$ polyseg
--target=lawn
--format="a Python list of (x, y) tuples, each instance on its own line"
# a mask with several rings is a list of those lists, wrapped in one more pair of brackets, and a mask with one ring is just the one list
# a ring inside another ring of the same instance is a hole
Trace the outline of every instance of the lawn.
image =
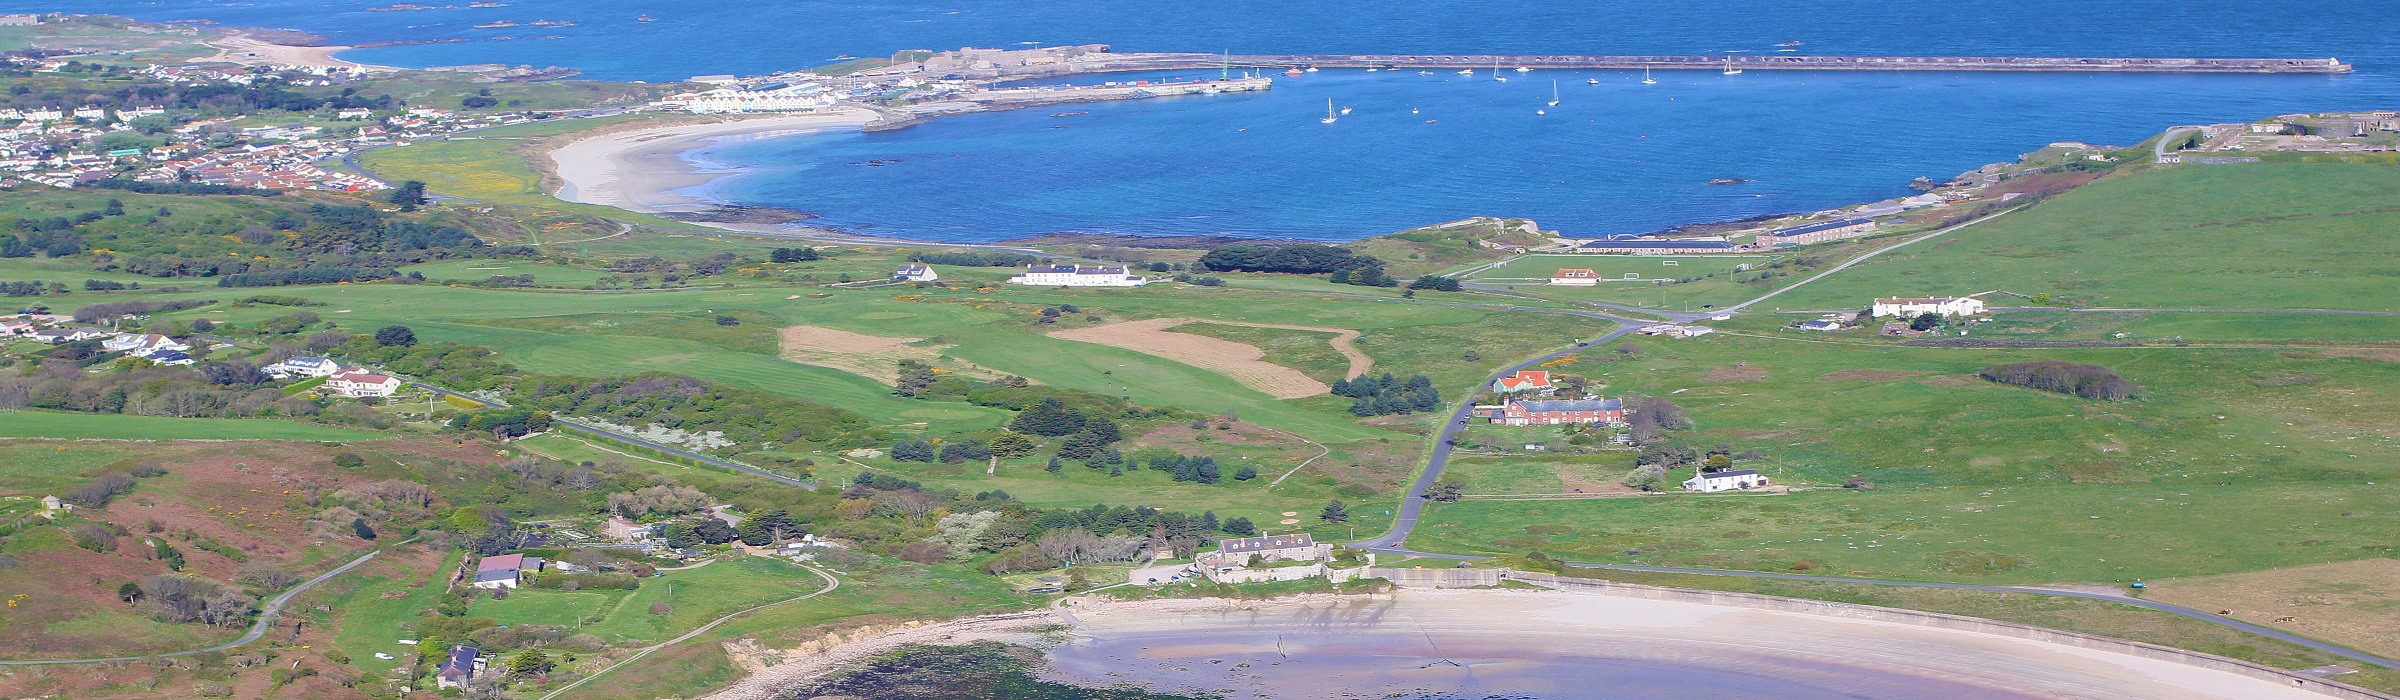
[(0, 422), (0, 438), (124, 439), (128, 440), (277, 440), (338, 441), (380, 440), (390, 436), (374, 432), (328, 427), (283, 420), (178, 418), (119, 414), (94, 414), (30, 410), (5, 413)]
[(2400, 226), (2400, 211), (2388, 205), (2400, 196), (2400, 168), (2382, 165), (2264, 163), (2223, 166), (2191, 165), (2106, 178), (2016, 214), (1882, 256), (1777, 299), (1782, 308), (1856, 308), (1877, 295), (1962, 294), (1998, 290), (2044, 295), (2080, 306), (2159, 308), (2228, 308), (2400, 310), (2400, 276), (2390, 264), (2390, 231)]
[[(443, 577), (458, 567), (464, 553), (452, 551), (439, 557), (440, 565), (424, 570), (411, 570), (381, 560), (368, 569), (337, 579), (346, 590), (337, 601), (327, 603), (338, 611), (338, 628), (332, 645), (351, 659), (351, 664), (372, 678), (378, 678), (411, 659), (418, 649), (400, 644), (395, 640), (413, 638), (413, 625), (423, 610), (436, 606), (444, 592)], [(394, 655), (394, 661), (374, 658), (377, 651)]]
[[(816, 591), (823, 586), (822, 579), (805, 569), (777, 558), (760, 556), (722, 560), (694, 569), (662, 572), (661, 577), (643, 580), (640, 588), (630, 592), (603, 593), (615, 598), (600, 620), (582, 627), (585, 633), (594, 634), (611, 643), (655, 643), (735, 611)], [(480, 615), (486, 605), (515, 604), (497, 611), (525, 615), (530, 624), (537, 620), (573, 619), (576, 604), (593, 602), (587, 593), (522, 589), (505, 601), (479, 600), (470, 611)], [(649, 613), (653, 603), (667, 603), (671, 612), (660, 616)], [(503, 624), (513, 624), (512, 618), (500, 618)], [(551, 596), (569, 596), (562, 600)]]
[(530, 261), (512, 260), (470, 259), (432, 262), (400, 268), (402, 273), (415, 272), (432, 281), (452, 280), (470, 282), (480, 281), (496, 276), (511, 276), (532, 275), (537, 284), (548, 286), (585, 286), (613, 273), (601, 270)]
[[(2138, 348), (1997, 350), (1900, 347), (1860, 338), (1825, 339), (1769, 330), (1770, 338), (1723, 333), (1689, 341), (1638, 340), (1639, 356), (1593, 350), (1562, 369), (1608, 383), (1607, 393), (1665, 395), (1689, 411), (1699, 428), (1676, 439), (1699, 450), (1717, 444), (1764, 451), (1768, 459), (1746, 464), (1783, 483), (1817, 490), (1783, 497), (1688, 497), (1533, 503), (1472, 501), (1435, 508), (1412, 543), (1441, 552), (1545, 550), (1608, 561), (1641, 561), (1782, 571), (1806, 559), (1822, 570), (1900, 577), (2028, 582), (2196, 575), (2390, 555), (2374, 533), (2388, 531), (2400, 466), (2400, 442), (2386, 428), (2400, 422), (2400, 364), (2343, 351), (2150, 347)], [(1988, 363), (2058, 360), (2106, 365), (2145, 387), (2139, 401), (2099, 402), (1994, 384), (1972, 376)], [(1463, 460), (1469, 493), (1495, 493), (1540, 475), (1513, 463), (1556, 460), (1551, 456)], [(1955, 559), (1985, 552), (2024, 559), (1975, 575)], [(1835, 488), (1855, 478), (1871, 488), (1861, 493)], [(2212, 523), (2244, 522), (2238, 533)]]

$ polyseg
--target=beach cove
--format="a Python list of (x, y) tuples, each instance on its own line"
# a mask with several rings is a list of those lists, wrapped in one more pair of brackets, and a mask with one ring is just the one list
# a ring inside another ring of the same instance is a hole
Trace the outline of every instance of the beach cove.
[[(691, 152), (731, 141), (794, 136), (839, 129), (856, 129), (880, 117), (872, 110), (852, 108), (821, 112), (607, 130), (577, 138), (551, 151), (548, 156), (560, 186), (553, 194), (565, 201), (610, 206), (641, 213), (684, 214), (720, 209), (720, 204), (696, 195), (696, 190), (739, 172), (692, 159)], [(728, 224), (717, 224), (737, 230), (751, 230)]]
[(1947, 627), (1959, 619), (1828, 603), (1830, 614), (1789, 611), (1759, 595), (1709, 602), (1634, 586), (1630, 595), (1542, 590), (1441, 590), (1405, 588), (1377, 595), (1308, 595), (1267, 600), (1185, 599), (1110, 602), (1088, 597), (1068, 600), (1057, 617), (1014, 614), (907, 628), (816, 649), (709, 697), (713, 700), (783, 698), (832, 672), (908, 644), (950, 644), (994, 640), (1047, 648), (1045, 679), (1090, 687), (1131, 685), (1154, 692), (1229, 697), (1783, 698), (1942, 698), (1973, 700), (2068, 697), (2177, 700), (2319, 700), (2329, 697), (2373, 698), (2326, 685), (2207, 667), (2225, 660), (2190, 653), (2188, 663), (2134, 653), (2146, 648), (2087, 637), (2064, 643), (2033, 638), (2004, 623), (1991, 623), (2002, 634)]

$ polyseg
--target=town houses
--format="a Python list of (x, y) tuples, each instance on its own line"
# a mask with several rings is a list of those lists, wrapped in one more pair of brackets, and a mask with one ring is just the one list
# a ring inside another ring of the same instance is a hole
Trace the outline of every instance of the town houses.
[(1129, 274), (1125, 266), (1068, 264), (1058, 265), (1037, 265), (1028, 265), (1024, 274), (1009, 278), (1006, 283), (1033, 286), (1093, 287), (1131, 287), (1145, 284), (1149, 281), (1143, 276)]
[(1981, 300), (1971, 296), (1957, 297), (1930, 296), (1926, 297), (1888, 297), (1874, 299), (1870, 313), (1874, 317), (1914, 317), (1929, 313), (1939, 316), (1972, 316), (1984, 313), (1987, 307)]
[(1848, 239), (1872, 232), (1878, 226), (1873, 219), (1851, 218), (1774, 229), (1760, 234), (1756, 237), (1758, 247), (1765, 248), (1802, 245)]
[(1514, 426), (1549, 425), (1618, 424), (1625, 422), (1627, 410), (1621, 399), (1578, 399), (1574, 400), (1510, 400), (1494, 412), (1485, 413), (1491, 422)]

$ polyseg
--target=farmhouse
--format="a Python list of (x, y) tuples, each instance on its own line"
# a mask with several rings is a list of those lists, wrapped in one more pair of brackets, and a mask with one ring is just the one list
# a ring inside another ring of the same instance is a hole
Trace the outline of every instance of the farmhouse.
[(1913, 317), (1928, 313), (1944, 316), (1969, 316), (1984, 313), (1986, 308), (1982, 300), (1971, 297), (1892, 297), (1875, 299), (1872, 306), (1872, 317)]
[(1599, 279), (1597, 274), (1593, 269), (1577, 268), (1562, 268), (1555, 273), (1548, 279), (1548, 284), (1560, 286), (1596, 286)]
[(160, 334), (140, 334), (120, 333), (102, 342), (102, 350), (108, 352), (124, 352), (133, 357), (148, 357), (161, 352), (190, 350), (190, 346), (180, 343)]
[(387, 397), (396, 393), (403, 383), (397, 378), (386, 375), (376, 374), (353, 368), (329, 376), (322, 387), (327, 393), (353, 398), (370, 397)]
[(286, 379), (297, 377), (305, 378), (330, 376), (341, 370), (339, 364), (327, 358), (308, 356), (293, 356), (276, 363), (264, 366), (261, 370), (273, 377)]
[(505, 588), (516, 589), (526, 572), (538, 572), (543, 567), (544, 559), (530, 558), (522, 554), (505, 554), (485, 557), (479, 561), (477, 571), (472, 585), (477, 588), (496, 589)]
[(1753, 470), (1734, 470), (1698, 474), (1683, 483), (1683, 488), (1690, 491), (1708, 493), (1736, 490), (1745, 490), (1769, 486), (1769, 479)]
[(1202, 575), (1218, 583), (1239, 583), (1294, 580), (1354, 572), (1331, 572), (1325, 564), (1331, 553), (1331, 546), (1317, 544), (1309, 534), (1292, 534), (1220, 540), (1217, 551), (1199, 554), (1194, 563)]
[(1493, 387), (1497, 392), (1512, 393), (1531, 391), (1547, 392), (1555, 390), (1547, 370), (1521, 370), (1513, 374), (1496, 380)]
[(37, 331), (31, 335), (36, 339), (55, 345), (97, 338), (106, 337), (109, 333), (103, 330), (91, 328), (72, 328)]
[(1129, 274), (1124, 266), (1066, 264), (1062, 265), (1029, 265), (1025, 273), (1008, 279), (1007, 283), (1034, 286), (1099, 287), (1131, 287), (1146, 284), (1148, 280), (1142, 276)]
[(1729, 253), (1739, 250), (1735, 245), (1721, 238), (1671, 239), (1648, 238), (1632, 236), (1613, 236), (1608, 238), (1586, 241), (1577, 246), (1577, 251), (1584, 253), (1641, 255), (1666, 255)]
[(463, 686), (484, 670), (485, 663), (478, 649), (473, 647), (457, 646), (452, 649), (436, 674), (437, 687), (441, 689), (449, 689)]
[(1794, 246), (1852, 238), (1873, 231), (1877, 224), (1872, 219), (1855, 218), (1774, 229), (1756, 236), (1759, 247)]
[(939, 274), (927, 265), (921, 264), (907, 264), (898, 266), (894, 274), (893, 281), (926, 282), (933, 282), (939, 279)]
[(1603, 423), (1623, 423), (1626, 412), (1622, 399), (1586, 399), (1582, 400), (1509, 401), (1492, 422), (1513, 426)]

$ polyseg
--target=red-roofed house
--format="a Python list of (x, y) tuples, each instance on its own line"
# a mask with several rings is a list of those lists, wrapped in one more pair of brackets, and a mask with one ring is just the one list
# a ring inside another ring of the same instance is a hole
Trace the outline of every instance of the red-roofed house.
[(1513, 374), (1494, 381), (1494, 390), (1506, 393), (1514, 393), (1530, 391), (1551, 391), (1554, 387), (1546, 370), (1521, 370)]
[(1548, 284), (1562, 286), (1596, 286), (1599, 279), (1595, 271), (1591, 269), (1575, 268), (1562, 268), (1549, 278)]

